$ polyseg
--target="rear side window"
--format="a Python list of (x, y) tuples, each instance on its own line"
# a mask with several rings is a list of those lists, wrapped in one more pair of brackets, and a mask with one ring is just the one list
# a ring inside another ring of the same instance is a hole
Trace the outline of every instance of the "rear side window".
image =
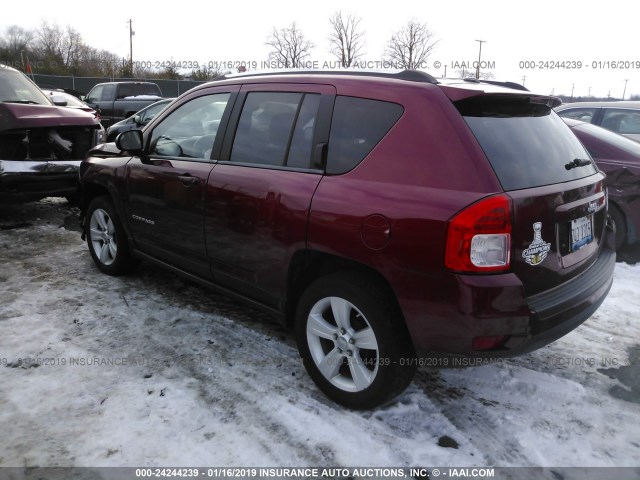
[(568, 165), (577, 159), (590, 160), (589, 154), (564, 122), (545, 104), (536, 103), (529, 98), (497, 97), (487, 96), (460, 101), (455, 104), (471, 129), (490, 162), (503, 188), (507, 191), (535, 187), (569, 181), (592, 175), (597, 171), (592, 162), (585, 166), (580, 166), (567, 169)]
[(347, 172), (359, 164), (380, 141), (403, 114), (403, 106), (388, 102), (344, 96), (337, 96), (335, 103), (331, 127), (327, 160), (327, 173), (339, 174)]
[(309, 169), (311, 165), (311, 158), (315, 126), (320, 100), (320, 94), (277, 92), (252, 92), (247, 95), (238, 124), (229, 161), (241, 163)]

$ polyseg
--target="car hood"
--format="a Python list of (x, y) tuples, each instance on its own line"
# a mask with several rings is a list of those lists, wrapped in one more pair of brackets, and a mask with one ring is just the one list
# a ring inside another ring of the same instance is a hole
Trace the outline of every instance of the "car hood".
[(74, 126), (94, 126), (99, 124), (94, 115), (75, 109), (54, 106), (10, 103), (0, 103), (0, 131), (28, 128)]

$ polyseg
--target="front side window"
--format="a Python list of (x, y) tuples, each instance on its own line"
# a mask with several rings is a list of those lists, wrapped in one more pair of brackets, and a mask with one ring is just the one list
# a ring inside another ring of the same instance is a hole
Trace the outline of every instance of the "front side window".
[(310, 165), (316, 118), (320, 101), (320, 95), (308, 93), (268, 92), (252, 92), (247, 95), (238, 124), (229, 161), (233, 162), (309, 169)]
[(201, 96), (182, 105), (168, 116), (153, 130), (150, 143), (150, 154), (154, 155), (196, 159), (209, 159), (212, 151), (220, 122), (230, 97), (229, 93)]
[(89, 95), (86, 99), (87, 102), (95, 103), (100, 101), (102, 97), (102, 94), (104, 89), (104, 85), (98, 85), (92, 89)]

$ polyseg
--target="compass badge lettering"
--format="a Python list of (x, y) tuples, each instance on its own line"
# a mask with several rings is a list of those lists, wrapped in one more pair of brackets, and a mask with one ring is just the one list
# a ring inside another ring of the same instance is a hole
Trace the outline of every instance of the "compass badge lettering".
[(543, 262), (551, 248), (551, 244), (543, 240), (541, 235), (542, 223), (540, 222), (533, 223), (534, 238), (529, 247), (522, 252), (523, 257), (527, 263), (533, 266), (539, 265)]

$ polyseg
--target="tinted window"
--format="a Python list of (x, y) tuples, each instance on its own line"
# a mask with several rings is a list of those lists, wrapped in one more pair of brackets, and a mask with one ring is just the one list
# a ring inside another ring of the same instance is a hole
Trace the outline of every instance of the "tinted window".
[(145, 111), (141, 116), (142, 123), (146, 125), (148, 123), (161, 111), (170, 103), (168, 102), (162, 102), (162, 103), (151, 105), (153, 106), (148, 107)]
[(101, 100), (103, 89), (104, 91), (104, 86), (102, 85), (98, 85), (92, 89), (89, 95), (86, 100), (87, 101), (93, 103), (97, 102)]
[(338, 96), (335, 103), (330, 134), (327, 162), (327, 173), (343, 173), (349, 171), (359, 164), (380, 141), (397, 121), (403, 113), (403, 107), (397, 104), (386, 102), (352, 97)]
[(561, 117), (570, 118), (590, 123), (592, 123), (593, 118), (597, 109), (595, 108), (576, 108), (574, 109), (570, 109), (564, 110), (557, 112)]
[(589, 154), (568, 127), (548, 106), (531, 102), (529, 98), (480, 97), (459, 102), (456, 105), (483, 149), (504, 189), (513, 190), (558, 183), (585, 177), (594, 174), (596, 170), (592, 162), (587, 166), (566, 169), (565, 166), (576, 159), (590, 159)]
[(128, 97), (132, 97), (142, 95), (160, 96), (159, 88), (155, 84), (135, 83), (133, 84), (123, 84), (119, 85), (118, 98), (120, 99)]
[[(306, 94), (299, 111), (286, 164), (287, 166), (297, 168), (310, 168), (312, 155), (314, 134), (317, 114), (320, 102), (320, 94)], [(319, 164), (316, 168), (322, 168)]]
[(604, 128), (622, 134), (640, 134), (640, 111), (637, 111), (625, 109), (605, 109), (603, 119), (601, 125)]
[(163, 120), (153, 131), (150, 146), (151, 154), (163, 156), (203, 159), (210, 159), (213, 145), (221, 119), (228, 101), (230, 94), (225, 93), (199, 97), (182, 105)]
[(231, 153), (230, 160), (234, 162), (251, 163), (279, 166), (284, 165), (294, 123), (303, 94), (299, 93), (255, 92), (247, 95), (238, 124)]
[(102, 92), (100, 95), (100, 100), (105, 101), (109, 101), (114, 99), (115, 95), (116, 85), (114, 84), (108, 84), (103, 86)]

